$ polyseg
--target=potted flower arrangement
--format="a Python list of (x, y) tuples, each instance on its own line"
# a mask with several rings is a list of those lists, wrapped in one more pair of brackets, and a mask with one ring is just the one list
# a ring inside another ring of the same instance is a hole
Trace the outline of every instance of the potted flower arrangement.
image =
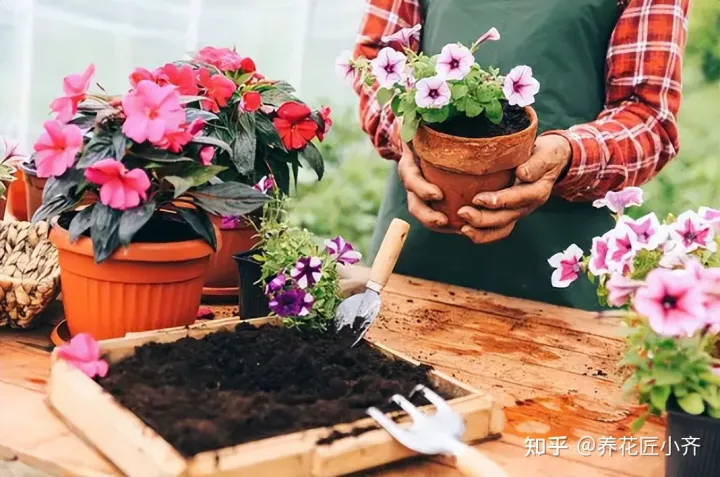
[(23, 157), (18, 151), (18, 144), (9, 141), (3, 137), (3, 152), (0, 158), (0, 221), (4, 218), (6, 206), (6, 202), (9, 186), (15, 179), (15, 175), (17, 171), (17, 165)]
[(368, 85), (379, 84), (376, 99), (382, 105), (390, 102), (392, 112), (403, 122), (399, 134), (403, 142), (412, 142), (412, 147), (419, 159), (425, 179), (441, 188), (444, 198), (432, 206), (448, 216), (450, 226), (460, 228), (466, 222), (456, 214), (462, 206), (471, 204), (473, 198), (478, 192), (499, 190), (512, 185), (514, 169), (529, 159), (537, 132), (538, 123), (536, 113), (530, 106), (539, 90), (539, 85), (529, 66), (516, 66), (503, 77), (497, 68), (484, 69), (475, 61), (474, 54), (483, 42), (500, 40), (499, 32), (493, 28), (478, 38), (469, 48), (460, 44), (447, 44), (438, 55), (430, 57), (409, 48), (410, 38), (419, 37), (421, 25), (382, 38), (386, 45), (371, 62), (362, 57), (353, 58), (345, 54), (337, 60), (338, 73), (349, 79), (358, 78)]
[[(270, 81), (258, 72), (254, 61), (230, 49), (208, 46), (199, 50), (190, 61), (167, 64), (152, 71), (138, 67), (132, 74), (130, 80), (134, 84), (142, 80), (152, 81), (160, 85), (175, 84), (182, 95), (193, 96), (202, 94), (204, 98), (189, 105), (201, 110), (194, 117), (204, 120), (203, 161), (226, 168), (217, 174), (222, 181), (232, 181), (254, 186), (258, 191), (267, 192), (276, 182), (281, 192), (288, 194), (293, 177), (296, 181), (299, 168), (305, 164), (312, 168), (320, 180), (324, 172), (324, 160), (313, 140), (322, 141), (331, 127), (330, 108), (313, 110), (295, 97), (293, 87), (284, 81)], [(238, 253), (249, 250), (257, 240), (252, 222), (259, 217), (236, 215), (212, 215), (211, 220), (220, 230), (223, 246), (211, 256), (203, 292), (206, 297), (237, 297), (237, 273), (232, 256)]]
[(39, 176), (48, 178), (43, 191), (43, 204), (33, 215), (33, 222), (56, 218), (50, 239), (59, 250), (63, 303), (70, 334), (86, 332), (99, 339), (123, 336), (128, 332), (186, 325), (195, 320), (209, 257), (220, 244), (209, 215), (243, 215), (261, 207), (269, 198), (246, 184), (220, 180), (217, 176), (227, 168), (213, 163), (207, 152), (208, 145), (229, 150), (229, 144), (205, 134), (209, 112), (192, 106), (212, 98), (210, 91), (197, 90), (197, 95), (187, 96), (182, 87), (172, 82), (161, 85), (154, 81), (139, 78), (125, 95), (117, 97), (86, 92), (92, 66), (83, 74), (65, 78), (65, 85), (74, 84), (71, 92), (53, 102), (52, 108), (58, 115), (44, 124), (44, 132), (35, 143), (33, 161)]
[(624, 392), (638, 396), (641, 404), (649, 406), (647, 412), (632, 424), (634, 430), (640, 429), (649, 414), (660, 415), (666, 410), (668, 415), (667, 436), (678, 444), (688, 441), (693, 448), (689, 453), (676, 449), (667, 449), (666, 477), (677, 477), (689, 475), (700, 477), (717, 475), (717, 456), (720, 451), (720, 364), (720, 326), (720, 211), (705, 207), (666, 218), (662, 223), (653, 212), (635, 220), (624, 214), (625, 207), (642, 204), (642, 191), (635, 187), (611, 193), (594, 204), (599, 207), (608, 206), (617, 216), (616, 228), (593, 240), (591, 253), (586, 257), (576, 244), (551, 257), (549, 262), (555, 269), (551, 280), (556, 287), (565, 287), (585, 273), (598, 284), (598, 295), (601, 303), (623, 308), (623, 312), (604, 312), (610, 315), (620, 315), (628, 329), (627, 350), (620, 364), (632, 372), (624, 386)]

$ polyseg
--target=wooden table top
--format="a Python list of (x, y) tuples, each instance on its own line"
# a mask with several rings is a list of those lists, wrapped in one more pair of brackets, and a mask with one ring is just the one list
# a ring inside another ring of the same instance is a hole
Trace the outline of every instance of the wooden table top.
[[(613, 476), (656, 477), (664, 474), (664, 420), (651, 419), (639, 434), (631, 435), (629, 425), (642, 410), (623, 400), (619, 390), (623, 380), (616, 368), (623, 346), (617, 321), (599, 321), (588, 313), (494, 295), (395, 275), (383, 293), (382, 313), (369, 333), (371, 337), (493, 395), (505, 408), (507, 423), (501, 439), (481, 444), (477, 447), (506, 469), (511, 477), (609, 477)], [(45, 403), (44, 390), (49, 370), (49, 325), (32, 331), (0, 330), (0, 459), (19, 461), (58, 476), (106, 477), (123, 475), (54, 416)], [(433, 460), (423, 459), (398, 464), (366, 475), (383, 476), (448, 477), (460, 475), (453, 468)], [(232, 307), (218, 307), (217, 316), (230, 316)], [(58, 302), (47, 313), (59, 317), (63, 313)]]

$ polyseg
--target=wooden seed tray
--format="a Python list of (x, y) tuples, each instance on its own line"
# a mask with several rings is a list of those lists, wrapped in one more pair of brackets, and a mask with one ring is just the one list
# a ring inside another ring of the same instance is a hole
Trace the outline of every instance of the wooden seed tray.
[[(47, 389), (49, 405), (79, 436), (96, 448), (129, 477), (222, 477), (237, 476), (328, 477), (346, 474), (386, 464), (417, 455), (398, 443), (384, 430), (369, 431), (356, 437), (346, 437), (325, 445), (316, 445), (317, 441), (335, 431), (346, 432), (352, 428), (372, 425), (374, 421), (369, 418), (341, 425), (298, 432), (198, 454), (191, 458), (186, 458), (130, 411), (122, 406), (98, 384), (60, 359), (53, 352), (50, 377)], [(455, 397), (448, 402), (466, 421), (466, 432), (462, 440), (471, 443), (498, 437), (504, 425), (504, 414), (490, 396), (433, 369), (431, 378), (435, 387)], [(217, 331), (234, 329), (241, 321), (235, 317), (184, 327), (130, 334), (125, 337), (99, 342), (103, 355), (111, 364), (133, 354), (136, 347), (152, 342), (165, 343), (188, 337), (198, 338)], [(416, 360), (369, 340), (370, 345), (391, 357), (420, 365)], [(247, 321), (255, 326), (267, 324), (280, 325), (279, 319), (263, 318)], [(423, 410), (432, 412), (432, 405)]]

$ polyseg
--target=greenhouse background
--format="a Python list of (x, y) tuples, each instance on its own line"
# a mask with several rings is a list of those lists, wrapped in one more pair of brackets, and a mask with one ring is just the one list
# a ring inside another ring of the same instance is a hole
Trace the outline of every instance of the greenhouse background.
[[(82, 70), (92, 61), (97, 67), (96, 80), (111, 94), (126, 91), (128, 75), (136, 65), (151, 68), (180, 57), (205, 45), (236, 47), (243, 56), (251, 56), (266, 76), (291, 82), (303, 98), (314, 105), (329, 104), (334, 112), (335, 127), (323, 147), (329, 167), (325, 179), (316, 184), (309, 174), (302, 177), (291, 218), (321, 236), (341, 234), (365, 251), (378, 209), (389, 164), (374, 153), (357, 122), (356, 99), (351, 89), (334, 75), (333, 62), (340, 51), (351, 48), (366, 4), (363, 0), (0, 0), (0, 134), (20, 140), (25, 150), (29, 150), (48, 115), (48, 103), (61, 92), (62, 77)], [(654, 210), (661, 215), (703, 205), (720, 207), (720, 0), (694, 0), (684, 78), (684, 100), (680, 115), (681, 155), (645, 188), (648, 199), (644, 210)]]

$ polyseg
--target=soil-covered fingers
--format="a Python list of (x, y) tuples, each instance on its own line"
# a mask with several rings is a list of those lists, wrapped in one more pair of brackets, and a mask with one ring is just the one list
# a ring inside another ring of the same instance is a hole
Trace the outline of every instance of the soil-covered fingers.
[(417, 196), (415, 193), (408, 191), (407, 194), (408, 212), (412, 215), (421, 223), (426, 227), (432, 229), (440, 229), (444, 227), (448, 224), (448, 219), (446, 215), (433, 209)]
[(498, 210), (478, 209), (466, 206), (458, 210), (458, 215), (467, 221), (470, 226), (477, 229), (490, 229), (501, 228), (509, 225), (531, 212), (529, 207), (518, 209), (502, 209)]
[(500, 191), (492, 192), (484, 192), (475, 196), (473, 200), (473, 204), (479, 207), (492, 210), (505, 209), (513, 209), (534, 208), (546, 202), (551, 193), (553, 185), (553, 181), (541, 179), (540, 181), (532, 183), (521, 183)]
[(406, 146), (404, 149), (403, 154), (398, 164), (398, 173), (404, 186), (407, 191), (412, 193), (424, 201), (435, 201), (443, 199), (442, 191), (436, 186), (426, 181), (422, 174), (420, 167), (417, 164), (413, 152)]
[(511, 223), (511, 224), (501, 228), (487, 229), (477, 229), (467, 225), (461, 229), (461, 233), (477, 244), (482, 244), (494, 242), (505, 238), (510, 235), (515, 226), (515, 222)]

